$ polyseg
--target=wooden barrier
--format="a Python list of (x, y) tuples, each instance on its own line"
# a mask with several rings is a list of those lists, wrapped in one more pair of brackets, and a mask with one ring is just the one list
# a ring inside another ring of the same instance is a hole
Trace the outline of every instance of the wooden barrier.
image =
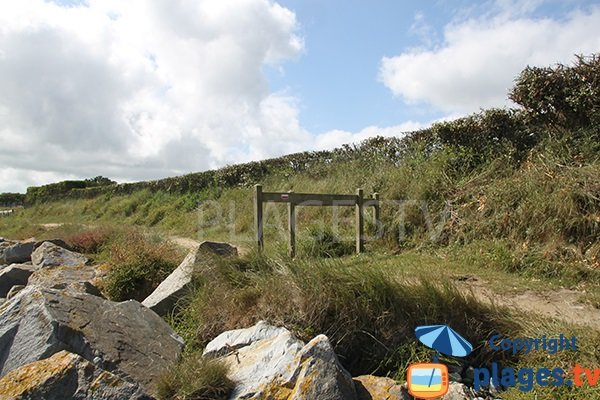
[(363, 189), (357, 189), (356, 195), (332, 194), (321, 194), (286, 192), (263, 192), (262, 185), (255, 185), (254, 201), (255, 219), (255, 231), (258, 250), (261, 251), (264, 247), (263, 203), (286, 203), (288, 206), (288, 229), (289, 251), (290, 256), (294, 257), (296, 253), (296, 246), (295, 242), (296, 234), (296, 206), (355, 206), (355, 217), (356, 225), (355, 229), (356, 245), (356, 253), (360, 253), (364, 251), (364, 207), (374, 207), (373, 220), (375, 226), (379, 226), (380, 210), (380, 203), (378, 193), (374, 193), (371, 198), (363, 198)]

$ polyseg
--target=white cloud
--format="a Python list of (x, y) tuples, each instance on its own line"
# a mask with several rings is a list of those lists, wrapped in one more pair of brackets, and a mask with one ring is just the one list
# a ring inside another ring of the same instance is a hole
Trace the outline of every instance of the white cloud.
[(519, 72), (528, 65), (545, 66), (559, 62), (568, 63), (574, 60), (574, 54), (588, 54), (600, 51), (600, 7), (593, 7), (587, 11), (575, 11), (560, 20), (545, 18), (533, 18), (528, 15), (542, 3), (538, 0), (519, 1), (511, 0), (497, 0), (489, 13), (479, 17), (471, 17), (449, 24), (445, 27), (443, 43), (438, 46), (408, 50), (397, 56), (382, 59), (380, 69), (380, 79), (394, 94), (410, 104), (428, 104), (441, 111), (448, 113), (466, 114), (483, 108), (508, 105), (507, 94)]
[(294, 97), (280, 93), (270, 93), (262, 68), (298, 57), (303, 49), (303, 39), (297, 35), (298, 24), (293, 12), (269, 0), (164, 0), (146, 1), (92, 0), (74, 8), (39, 0), (0, 3), (0, 171), (0, 191), (58, 179), (102, 175), (129, 180), (155, 178), (298, 150), (310, 143), (310, 135), (300, 127)]

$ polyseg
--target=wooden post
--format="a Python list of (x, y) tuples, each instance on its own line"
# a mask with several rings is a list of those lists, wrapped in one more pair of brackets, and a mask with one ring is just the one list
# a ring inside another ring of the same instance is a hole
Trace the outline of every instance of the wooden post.
[(372, 194), (372, 198), (375, 200), (373, 208), (374, 209), (373, 214), (373, 224), (376, 230), (377, 230), (377, 234), (379, 234), (379, 230), (380, 212), (379, 199), (379, 195), (377, 192)]
[(355, 209), (356, 215), (356, 253), (359, 254), (364, 251), (364, 228), (363, 205), (363, 190), (359, 188), (356, 193), (357, 197)]
[(295, 203), (292, 192), (289, 192), (288, 214), (289, 246), (289, 255), (291, 258), (295, 257), (296, 251), (296, 245), (295, 241), (296, 233), (296, 222)]
[(254, 200), (255, 222), (255, 229), (257, 248), (259, 252), (263, 250), (264, 246), (263, 229), (263, 219), (262, 196), (262, 185), (258, 184), (255, 187)]

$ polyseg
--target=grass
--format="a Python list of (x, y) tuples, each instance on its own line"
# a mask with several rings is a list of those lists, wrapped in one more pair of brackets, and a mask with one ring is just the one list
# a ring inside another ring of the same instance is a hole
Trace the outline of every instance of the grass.
[[(307, 342), (318, 333), (327, 334), (345, 366), (355, 375), (370, 373), (396, 375), (404, 361), (400, 357), (407, 352), (407, 345), (415, 346), (414, 327), (430, 323), (448, 323), (460, 331), (465, 332), (473, 343), (482, 343), (492, 331), (518, 332), (518, 324), (514, 323), (508, 311), (478, 301), (472, 296), (462, 293), (449, 284), (440, 284), (416, 277), (406, 280), (391, 268), (369, 268), (333, 259), (285, 261), (266, 258), (254, 255), (233, 261), (227, 261), (201, 275), (199, 286), (188, 305), (176, 319), (176, 326), (191, 350), (200, 349), (219, 333), (226, 330), (250, 326), (259, 320), (267, 320), (274, 324), (286, 326)], [(484, 359), (488, 357), (483, 347), (479, 346), (472, 359)]]
[(170, 371), (166, 373), (159, 379), (157, 387), (159, 400), (226, 400), (229, 394), (234, 387), (234, 383), (227, 377), (228, 367), (217, 359), (205, 359), (196, 354), (187, 357)]

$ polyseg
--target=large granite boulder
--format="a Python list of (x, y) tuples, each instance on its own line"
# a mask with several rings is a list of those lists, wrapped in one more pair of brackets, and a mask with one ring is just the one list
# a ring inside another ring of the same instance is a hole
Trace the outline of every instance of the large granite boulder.
[(122, 377), (127, 381), (139, 383), (144, 390), (152, 394), (156, 378), (177, 362), (183, 346), (182, 340), (159, 316), (136, 301), (116, 303), (91, 294), (55, 289), (42, 288), (30, 285), (0, 307), (0, 377), (28, 363), (47, 358), (60, 351), (67, 350), (95, 363), (99, 367)]
[(27, 399), (62, 400), (66, 399), (81, 400), (119, 400), (123, 399), (144, 400), (152, 400), (150, 396), (144, 394), (141, 388), (136, 384), (128, 382), (116, 375), (102, 369), (75, 354), (65, 351), (60, 351), (49, 358), (26, 364), (10, 372), (0, 379), (0, 399), (12, 399), (16, 400)]
[(327, 338), (321, 334), (305, 345), (291, 334), (287, 329), (274, 327), (262, 321), (251, 328), (224, 332), (206, 346), (204, 357), (216, 357), (224, 361), (229, 367), (229, 378), (237, 383), (229, 399), (247, 399), (284, 398), (290, 400), (311, 399), (334, 400), (353, 400), (357, 398), (351, 376), (340, 364)]
[(175, 309), (177, 301), (190, 291), (193, 273), (195, 265), (203, 264), (207, 265), (212, 263), (212, 256), (230, 256), (237, 255), (237, 248), (226, 243), (205, 241), (188, 254), (179, 266), (141, 303), (163, 317)]
[(7, 297), (7, 295), (13, 286), (18, 285), (27, 285), (28, 280), (31, 274), (34, 272), (35, 268), (31, 265), (19, 264), (11, 264), (11, 265), (0, 270), (0, 297)]
[(62, 266), (79, 266), (84, 265), (89, 261), (83, 254), (76, 253), (57, 245), (47, 240), (37, 247), (31, 254), (31, 261), (35, 267), (40, 268)]

